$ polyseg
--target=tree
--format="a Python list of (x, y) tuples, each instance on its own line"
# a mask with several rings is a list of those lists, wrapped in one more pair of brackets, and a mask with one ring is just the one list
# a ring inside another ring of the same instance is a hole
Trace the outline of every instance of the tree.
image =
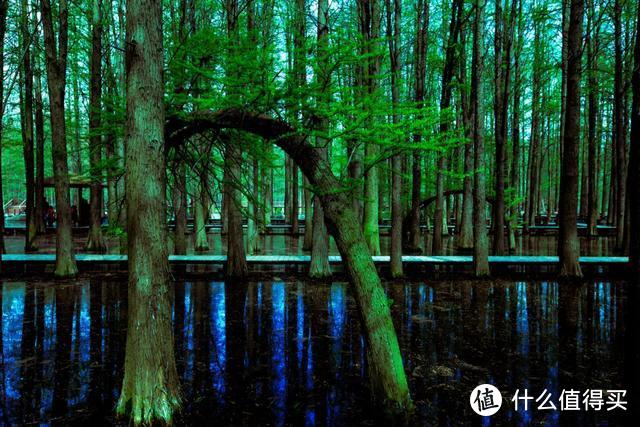
[(170, 137), (169, 145), (181, 144), (187, 137), (213, 129), (237, 129), (252, 133), (271, 140), (286, 152), (304, 173), (322, 204), (328, 229), (335, 241), (354, 290), (354, 294), (361, 314), (367, 347), (369, 372), (374, 398), (379, 401), (390, 411), (406, 416), (412, 405), (399, 347), (389, 308), (389, 304), (354, 211), (350, 197), (350, 188), (342, 184), (334, 175), (328, 162), (322, 159), (313, 146), (290, 125), (262, 114), (255, 114), (243, 109), (231, 108), (215, 112), (207, 111), (197, 111), (184, 118), (172, 117), (167, 125), (167, 133)]
[[(3, 118), (5, 110), (4, 93), (4, 43), (6, 31), (6, 22), (8, 6), (8, 0), (0, 0), (0, 206), (4, 206), (3, 191), (2, 157)], [(2, 256), (5, 252), (4, 239), (4, 211), (0, 217), (0, 269), (2, 266)]]
[(179, 384), (174, 355), (171, 319), (171, 303), (169, 290), (167, 237), (165, 215), (165, 199), (166, 183), (164, 134), (162, 10), (161, 3), (148, 0), (128, 0), (126, 15), (127, 41), (126, 58), (126, 179), (129, 286), (128, 305), (129, 309), (124, 374), (121, 393), (117, 407), (118, 414), (127, 414), (135, 425), (156, 423), (171, 424), (175, 412), (180, 406)]
[[(429, 16), (429, 6), (430, 2), (426, 0), (418, 0), (416, 8), (417, 9), (414, 51), (414, 97), (418, 114), (416, 115), (418, 120), (422, 118), (420, 112), (423, 108), (425, 93), (426, 59), (428, 48)], [(410, 219), (408, 227), (409, 237), (409, 250), (415, 252), (420, 250), (421, 243), (420, 234), (420, 210), (422, 179), (422, 157), (419, 150), (414, 150), (412, 168), (411, 205), (411, 210)], [(422, 137), (421, 132), (415, 132), (413, 136), (414, 143), (420, 144)]]
[[(391, 276), (396, 278), (403, 276), (402, 252), (402, 230), (403, 216), (401, 199), (402, 191), (402, 158), (400, 154), (395, 154), (391, 159), (392, 173), (392, 219), (391, 242), (391, 260), (390, 264)], [(391, 63), (391, 88), (393, 108), (393, 124), (397, 125), (399, 121), (399, 114), (397, 111), (400, 101), (399, 82), (401, 66), (401, 34), (400, 30), (401, 20), (401, 0), (394, 0), (393, 5), (393, 12), (391, 6), (391, 0), (386, 0), (387, 18), (387, 35), (389, 46), (389, 52)]]
[[(357, 0), (357, 5), (360, 36), (362, 40), (362, 54), (364, 58), (361, 72), (362, 76), (363, 92), (365, 92), (363, 109), (367, 112), (372, 103), (376, 101), (379, 94), (378, 76), (380, 68), (380, 58), (377, 41), (380, 36), (380, 7), (379, 0)], [(379, 193), (378, 168), (376, 164), (379, 151), (378, 142), (366, 140), (365, 145), (365, 159), (366, 165), (364, 174), (363, 232), (372, 255), (380, 255), (379, 228)], [(375, 119), (369, 118), (370, 122)]]
[(33, 117), (33, 70), (31, 64), (31, 37), (29, 25), (29, 17), (28, 4), (27, 0), (21, 0), (21, 42), (22, 66), (20, 70), (22, 87), (20, 91), (21, 106), (20, 110), (25, 170), (26, 198), (26, 224), (25, 243), (24, 247), (26, 252), (37, 250), (36, 241), (36, 225), (34, 213), (35, 198), (34, 165), (34, 140)]
[[(633, 279), (640, 282), (640, 168), (636, 167), (628, 167), (628, 183), (630, 207), (630, 238), (629, 259), (632, 270)], [(629, 158), (630, 165), (638, 165), (640, 162), (640, 31), (636, 31), (635, 46), (633, 52), (633, 58), (634, 64), (632, 78), (632, 97), (630, 141), (631, 139)], [(638, 8), (637, 15), (637, 28), (640, 28), (640, 8)]]
[(89, 128), (90, 136), (89, 141), (91, 172), (90, 205), (90, 226), (88, 240), (86, 246), (87, 251), (106, 252), (106, 246), (101, 227), (102, 213), (103, 175), (101, 167), (102, 152), (101, 122), (102, 94), (102, 0), (92, 0), (92, 13), (91, 17), (92, 37), (90, 61), (90, 95)]
[(52, 141), (52, 154), (55, 186), (57, 218), (56, 223), (56, 259), (55, 276), (60, 277), (69, 277), (77, 274), (77, 268), (74, 256), (70, 205), (69, 196), (69, 181), (67, 159), (65, 110), (64, 100), (65, 92), (68, 46), (68, 10), (66, 0), (60, 0), (58, 10), (58, 31), (57, 46), (54, 32), (50, 0), (42, 0), (41, 5), (49, 98)]
[[(318, 0), (317, 59), (316, 82), (320, 89), (319, 94), (316, 99), (318, 110), (323, 107), (327, 107), (330, 100), (329, 91), (331, 83), (331, 75), (328, 60), (329, 9), (327, 0)], [(329, 243), (322, 204), (318, 195), (313, 195), (313, 221), (312, 250), (309, 271), (310, 278), (324, 278), (331, 276), (331, 269), (328, 261)], [(323, 161), (328, 161), (328, 147), (330, 141), (325, 135), (329, 129), (329, 123), (326, 117), (320, 115), (318, 119), (318, 135), (316, 139), (317, 152)], [(312, 225), (307, 222), (306, 227)]]
[[(446, 46), (445, 60), (443, 69), (440, 104), (441, 115), (440, 124), (440, 137), (446, 140), (449, 129), (449, 123), (450, 119), (448, 110), (450, 106), (452, 94), (452, 83), (456, 61), (456, 52), (463, 8), (461, 0), (455, 0), (452, 5), (448, 40)], [(437, 193), (434, 221), (432, 251), (435, 254), (439, 254), (442, 249), (442, 236), (443, 226), (446, 226), (447, 219), (444, 210), (444, 175), (446, 171), (446, 142), (440, 149), (438, 153), (436, 185), (436, 195)]]
[(560, 188), (559, 225), (558, 253), (560, 260), (560, 277), (573, 278), (582, 276), (579, 260), (580, 249), (577, 234), (578, 169), (580, 130), (580, 87), (582, 47), (582, 24), (584, 9), (584, 0), (571, 0), (569, 24), (569, 34), (567, 40), (567, 78), (564, 135), (562, 144)]
[(484, 0), (475, 0), (475, 16), (473, 28), (474, 39), (473, 44), (471, 98), (474, 150), (474, 178), (473, 201), (474, 240), (473, 263), (473, 268), (475, 277), (480, 277), (489, 275), (488, 252), (485, 207), (486, 202), (485, 191), (484, 165), (483, 114), (481, 101), (482, 97), (483, 49), (483, 36), (481, 32), (484, 22)]

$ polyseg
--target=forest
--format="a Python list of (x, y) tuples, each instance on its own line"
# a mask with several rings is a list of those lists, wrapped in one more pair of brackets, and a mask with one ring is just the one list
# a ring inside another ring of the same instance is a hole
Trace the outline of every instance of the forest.
[[(286, 0), (0, 0), (0, 252), (3, 372), (0, 417), (6, 423), (99, 419), (144, 424), (190, 424), (211, 409), (227, 424), (337, 424), (365, 422), (370, 407), (395, 421), (410, 419), (420, 425), (442, 423), (461, 409), (452, 404), (446, 391), (417, 391), (417, 385), (453, 381), (454, 371), (479, 377), (457, 383), (464, 403), (475, 384), (494, 383), (516, 390), (512, 380), (494, 378), (489, 353), (479, 360), (475, 371), (451, 354), (428, 356), (422, 346), (440, 348), (444, 336), (466, 337), (464, 315), (455, 323), (437, 310), (491, 317), (494, 341), (485, 351), (514, 345), (508, 364), (529, 356), (529, 342), (550, 339), (532, 325), (544, 323), (545, 298), (551, 298), (559, 335), (552, 346), (562, 368), (558, 384), (591, 387), (578, 359), (605, 360), (600, 386), (626, 388), (628, 402), (640, 395), (640, 320), (632, 308), (640, 299), (640, 97), (640, 5), (635, 0)], [(269, 291), (272, 334), (265, 354), (289, 353), (270, 375), (284, 375), (287, 393), (271, 383), (274, 396), (263, 413), (243, 401), (254, 361), (251, 342), (265, 282)], [(362, 389), (337, 381), (347, 351), (332, 353), (336, 334), (350, 332), (362, 355)], [(319, 409), (289, 389), (325, 351), (327, 383), (307, 392), (324, 402)], [(580, 344), (598, 319), (599, 303), (615, 314), (611, 342), (596, 351)], [(209, 377), (209, 385), (187, 378), (189, 355), (206, 348), (206, 356), (191, 369)], [(299, 335), (276, 338), (276, 321), (301, 323)], [(28, 378), (52, 389), (52, 402), (25, 389)], [(45, 352), (48, 312), (56, 312), (52, 356)], [(222, 310), (224, 351), (217, 348), (216, 310)], [(87, 362), (73, 361), (80, 343), (87, 327)], [(193, 404), (215, 388), (225, 403)], [(441, 299), (425, 301), (423, 286), (430, 280)], [(50, 357), (54, 367), (50, 374), (28, 361)], [(224, 353), (223, 373), (206, 359)], [(563, 423), (606, 421), (610, 418), (564, 418)], [(426, 304), (434, 319), (411, 313)], [(192, 337), (186, 331), (190, 310), (195, 310)], [(89, 388), (72, 399), (74, 381)], [(112, 327), (119, 331), (108, 351), (100, 343), (110, 341)], [(415, 339), (413, 329), (438, 328)], [(116, 384), (103, 388), (100, 380), (112, 375)], [(517, 409), (504, 423), (521, 423)], [(108, 319), (117, 300), (117, 321)], [(365, 389), (368, 400), (351, 399)], [(474, 417), (465, 403), (464, 420)], [(215, 309), (219, 289), (224, 305)], [(281, 291), (285, 309), (275, 304)]]

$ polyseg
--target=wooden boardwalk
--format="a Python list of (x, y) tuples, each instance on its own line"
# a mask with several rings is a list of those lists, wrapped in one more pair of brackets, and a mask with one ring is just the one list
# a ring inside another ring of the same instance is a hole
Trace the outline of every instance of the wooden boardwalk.
[[(489, 256), (489, 264), (499, 266), (531, 266), (535, 265), (544, 266), (555, 265), (559, 261), (557, 256)], [(473, 260), (471, 256), (403, 256), (403, 263), (430, 266), (438, 266), (471, 265)], [(310, 263), (310, 255), (256, 255), (247, 257), (248, 264), (265, 265), (303, 265)], [(38, 264), (55, 264), (55, 254), (4, 254), (1, 258), (3, 264), (19, 265)], [(170, 255), (168, 261), (172, 264), (182, 265), (197, 264), (222, 265), (226, 262), (226, 255)], [(127, 256), (116, 254), (76, 254), (76, 260), (78, 264), (121, 264), (127, 262)], [(627, 257), (580, 257), (580, 264), (595, 266), (602, 266), (623, 265), (629, 262)], [(390, 256), (372, 256), (374, 264), (389, 264)], [(340, 255), (333, 255), (328, 257), (331, 264), (338, 264), (342, 262)]]

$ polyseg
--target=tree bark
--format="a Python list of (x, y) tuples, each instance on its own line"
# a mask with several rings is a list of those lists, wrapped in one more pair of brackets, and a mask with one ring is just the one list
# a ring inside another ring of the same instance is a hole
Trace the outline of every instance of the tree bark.
[(473, 132), (472, 125), (471, 108), (467, 81), (466, 27), (461, 29), (460, 38), (460, 51), (459, 72), (461, 85), (460, 92), (460, 107), (462, 111), (462, 120), (464, 136), (465, 138), (463, 171), (464, 173), (462, 203), (456, 245), (459, 250), (466, 251), (473, 248), (473, 152)]
[(59, 0), (58, 21), (58, 34), (57, 47), (54, 33), (50, 0), (41, 0), (49, 95), (52, 142), (52, 153), (55, 185), (57, 217), (56, 238), (56, 256), (55, 277), (70, 277), (78, 274), (74, 254), (69, 194), (69, 181), (67, 160), (66, 131), (64, 103), (68, 45), (68, 12), (66, 0)]
[[(368, 109), (367, 103), (377, 98), (379, 89), (377, 80), (380, 68), (380, 57), (375, 51), (376, 40), (380, 38), (380, 7), (379, 0), (358, 0), (358, 7), (360, 31), (364, 45), (364, 53), (368, 55), (365, 61), (363, 83), (366, 89), (366, 101), (362, 108)], [(379, 226), (379, 194), (378, 167), (374, 163), (379, 153), (379, 148), (376, 141), (365, 141), (365, 163), (373, 163), (366, 165), (364, 174), (363, 232), (372, 255), (380, 255)]]
[(21, 125), (25, 171), (26, 215), (26, 229), (24, 250), (28, 252), (37, 250), (36, 240), (37, 234), (34, 211), (35, 198), (34, 163), (34, 140), (33, 117), (33, 71), (31, 65), (31, 37), (29, 25), (29, 19), (28, 4), (27, 0), (21, 0), (21, 44), (22, 62), (20, 70), (21, 79), (20, 104)]
[[(401, 195), (402, 197), (402, 158), (400, 154), (396, 154), (391, 158), (392, 174), (392, 189), (391, 194), (392, 214), (390, 272), (393, 278), (403, 277), (402, 248), (402, 229), (403, 217)], [(401, 36), (400, 32), (402, 4), (400, 0), (394, 0), (392, 9), (391, 0), (385, 0), (387, 16), (387, 35), (389, 46), (389, 52), (391, 64), (391, 89), (393, 109), (393, 115), (392, 120), (394, 125), (398, 124), (400, 119), (397, 109), (400, 102), (399, 81), (401, 70)]]
[[(630, 212), (630, 220), (629, 259), (631, 267), (632, 278), (635, 282), (636, 293), (640, 279), (640, 168), (636, 166), (640, 163), (640, 31), (636, 31), (636, 37), (633, 55), (634, 66), (632, 77), (632, 94), (630, 144), (630, 155), (629, 163), (634, 166), (628, 168), (628, 181)], [(637, 9), (637, 24), (636, 28), (640, 28), (640, 8)], [(637, 309), (634, 305), (633, 311)]]
[(489, 275), (488, 253), (488, 243), (486, 226), (485, 203), (486, 205), (485, 188), (483, 124), (482, 97), (483, 51), (483, 37), (481, 30), (484, 26), (484, 0), (475, 0), (475, 17), (473, 25), (473, 32), (474, 36), (472, 66), (471, 100), (473, 124), (474, 154), (474, 182), (473, 205), (474, 238), (473, 269), (475, 277), (481, 277)]
[(588, 75), (588, 116), (587, 120), (588, 124), (588, 169), (587, 232), (589, 236), (597, 236), (597, 220), (598, 216), (597, 195), (597, 160), (598, 148), (597, 133), (598, 101), (598, 82), (597, 78), (598, 62), (598, 36), (599, 30), (594, 27), (594, 20), (595, 16), (594, 1), (590, 2), (589, 28), (587, 33)]
[[(4, 206), (3, 192), (2, 155), (3, 120), (5, 108), (4, 99), (4, 45), (6, 30), (6, 22), (8, 6), (8, 0), (0, 0), (0, 206)], [(5, 252), (4, 239), (4, 211), (0, 217), (0, 272), (2, 265), (2, 256)]]
[[(426, 64), (426, 54), (428, 49), (429, 13), (429, 1), (425, 0), (418, 0), (416, 8), (417, 12), (416, 21), (416, 32), (414, 50), (414, 66), (415, 80), (414, 97), (418, 111), (416, 115), (418, 120), (422, 118), (420, 111), (423, 107), (425, 92)], [(421, 252), (420, 209), (422, 178), (422, 158), (419, 147), (413, 152), (411, 196), (411, 214), (408, 229), (409, 240), (408, 245), (408, 249), (413, 252)], [(416, 132), (413, 136), (414, 143), (420, 144), (422, 139), (422, 133)]]
[[(328, 261), (329, 245), (329, 239), (325, 222), (323, 208), (319, 196), (313, 195), (313, 221), (312, 250), (309, 271), (310, 278), (323, 278), (331, 276), (331, 269)], [(318, 107), (326, 107), (330, 101), (329, 88), (331, 81), (331, 74), (326, 60), (328, 53), (329, 13), (328, 0), (318, 0), (318, 27), (317, 34), (318, 56), (316, 75), (318, 85), (320, 89), (316, 102)], [(318, 120), (318, 135), (316, 139), (316, 149), (320, 158), (324, 161), (328, 162), (328, 146), (331, 142), (325, 135), (329, 129), (329, 120), (322, 115)], [(309, 227), (310, 223), (305, 225)]]
[(614, 175), (615, 179), (615, 203), (616, 246), (621, 250), (624, 236), (626, 188), (626, 176), (625, 172), (626, 168), (626, 154), (624, 100), (626, 96), (623, 80), (623, 60), (622, 37), (622, 26), (621, 22), (622, 8), (621, 0), (615, 0), (613, 9), (615, 62), (614, 69), (614, 110), (613, 110), (615, 161), (616, 166)]
[(89, 141), (91, 172), (90, 203), (90, 227), (86, 250), (101, 253), (106, 252), (106, 244), (101, 229), (103, 190), (102, 156), (101, 116), (102, 106), (101, 101), (102, 93), (102, 0), (92, 0), (92, 47), (90, 59), (90, 75), (89, 130), (90, 134)]
[(123, 383), (117, 407), (118, 414), (129, 416), (133, 425), (171, 424), (175, 413), (180, 406), (179, 381), (174, 357), (168, 270), (168, 257), (165, 209), (166, 174), (164, 138), (163, 69), (162, 44), (162, 3), (148, 0), (129, 0), (127, 4), (126, 97), (126, 180), (129, 281), (128, 322)]
[[(442, 88), (440, 102), (440, 138), (446, 139), (448, 136), (450, 119), (447, 112), (450, 106), (452, 91), (452, 82), (456, 61), (456, 53), (459, 30), (462, 14), (462, 1), (456, 0), (452, 5), (448, 40), (445, 54), (445, 58), (442, 81)], [(436, 192), (437, 196), (434, 217), (434, 222), (432, 248), (432, 253), (437, 256), (442, 250), (442, 241), (443, 229), (446, 230), (447, 218), (445, 209), (444, 188), (444, 173), (446, 172), (447, 162), (446, 154), (447, 146), (442, 146), (438, 153), (436, 185)]]
[(580, 248), (577, 233), (578, 171), (578, 164), (580, 133), (580, 86), (582, 47), (582, 24), (584, 9), (584, 0), (571, 0), (569, 31), (567, 42), (567, 83), (564, 138), (562, 146), (560, 188), (559, 225), (558, 253), (560, 260), (560, 277), (575, 278), (582, 276), (579, 260)]
[[(41, 68), (39, 64), (40, 55), (38, 54), (39, 48), (37, 41), (40, 37), (37, 33), (33, 40), (34, 48), (33, 62), (34, 66), (34, 83), (35, 105), (35, 139), (36, 143), (35, 156), (35, 207), (34, 212), (36, 228), (36, 233), (40, 235), (44, 234), (46, 230), (44, 215), (45, 194), (44, 187), (44, 144), (45, 140), (44, 121), (42, 92), (41, 75)], [(34, 8), (33, 13), (33, 21), (38, 23), (37, 12)]]

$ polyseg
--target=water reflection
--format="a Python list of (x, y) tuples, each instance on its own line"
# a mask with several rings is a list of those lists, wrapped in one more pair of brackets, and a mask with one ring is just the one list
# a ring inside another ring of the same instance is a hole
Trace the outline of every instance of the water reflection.
[[(568, 286), (552, 282), (485, 282), (387, 283), (387, 291), (414, 399), (417, 424), (446, 424), (466, 421), (532, 423), (616, 422), (618, 414), (594, 411), (569, 414), (551, 411), (516, 411), (508, 404), (515, 389), (527, 389), (536, 396), (546, 389), (557, 403), (562, 389), (628, 388), (622, 368), (623, 352), (629, 340), (621, 317), (627, 303), (625, 283), (599, 282)], [(221, 424), (323, 425), (376, 423), (376, 409), (369, 406), (364, 342), (354, 301), (345, 283), (310, 284), (280, 281), (252, 283), (232, 282), (175, 282), (173, 313), (176, 357), (185, 399), (184, 422), (193, 423), (216, 421)], [(52, 422), (63, 419), (81, 422), (110, 422), (121, 380), (126, 332), (126, 284), (93, 278), (62, 284), (3, 282), (0, 295), (1, 319), (0, 421), (5, 424)], [(468, 392), (481, 382), (491, 382), (503, 391), (506, 408), (490, 419), (480, 420), (468, 407)]]

